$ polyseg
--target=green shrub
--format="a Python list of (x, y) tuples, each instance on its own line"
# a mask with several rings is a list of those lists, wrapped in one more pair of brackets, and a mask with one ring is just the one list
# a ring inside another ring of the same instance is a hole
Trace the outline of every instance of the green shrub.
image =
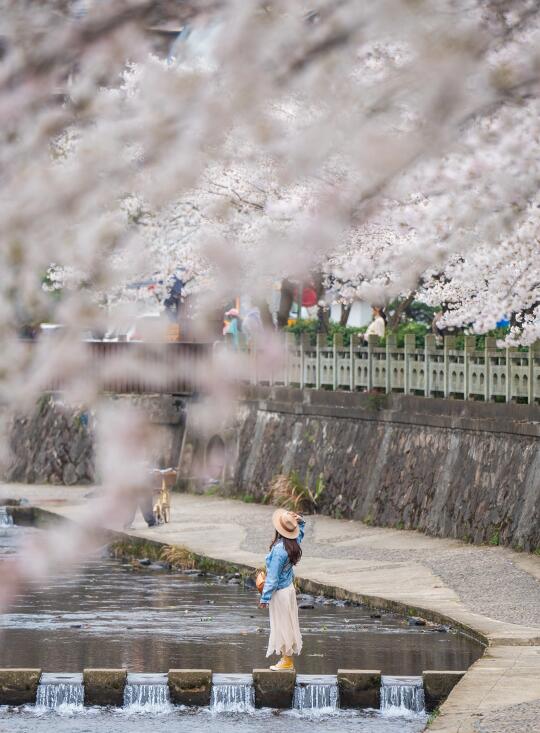
[(496, 529), (494, 533), (492, 535), (489, 540), (489, 545), (494, 546), (499, 546), (500, 544), (500, 530)]
[[(302, 334), (309, 334), (310, 345), (315, 345), (318, 331), (319, 333), (319, 321), (315, 319), (311, 320), (307, 319), (301, 319), (291, 326), (286, 327), (285, 331), (295, 334), (297, 338)], [(327, 345), (332, 346), (334, 335), (342, 335), (344, 346), (349, 348), (351, 335), (356, 334), (364, 333), (367, 327), (344, 327), (337, 323), (329, 323), (329, 329), (327, 335)]]
[[(426, 335), (431, 333), (431, 325), (424, 322), (412, 321), (401, 323), (396, 329), (387, 329), (386, 334), (396, 336), (397, 348), (404, 348), (405, 336), (411, 334), (415, 336), (415, 346), (420, 349), (424, 347), (424, 340)], [(320, 325), (317, 319), (301, 319), (291, 326), (286, 327), (285, 331), (295, 334), (297, 338), (302, 334), (308, 334), (311, 345), (315, 345)], [(344, 347), (349, 347), (351, 336), (355, 334), (363, 334), (368, 326), (360, 327), (342, 326), (338, 323), (330, 322), (327, 337), (327, 345), (332, 346), (334, 334), (342, 335)], [(485, 346), (485, 337), (493, 337), (501, 340), (505, 338), (509, 330), (509, 326), (492, 330), (486, 334), (476, 336), (476, 350), (483, 350)], [(464, 330), (460, 330), (455, 333), (456, 343), (456, 349), (463, 350), (466, 334)], [(386, 345), (386, 339), (380, 339), (380, 346)]]

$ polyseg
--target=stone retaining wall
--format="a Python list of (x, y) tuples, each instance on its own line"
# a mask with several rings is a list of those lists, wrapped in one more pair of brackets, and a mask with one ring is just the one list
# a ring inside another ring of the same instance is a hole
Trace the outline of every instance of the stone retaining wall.
[[(188, 407), (185, 400), (161, 395), (108, 397), (127, 400), (144, 410), (159, 440), (152, 463), (159, 466), (180, 466), (180, 485), (205, 490), (209, 483), (227, 485), (233, 493), (262, 500), (276, 474), (296, 471), (302, 483), (313, 488), (319, 478), (325, 485), (316, 510), (329, 515), (359, 519), (370, 524), (420, 530), (438, 536), (454, 537), (477, 543), (505, 544), (531, 551), (540, 549), (540, 406), (422, 398), (374, 393), (351, 393), (258, 386), (247, 389), (230, 426), (204, 438), (185, 430)], [(51, 396), (43, 398), (32, 415), (13, 417), (8, 431), (12, 458), (2, 474), (6, 480), (33, 483), (82, 483), (96, 481), (94, 417), (75, 407), (68, 409)]]
[(59, 400), (55, 400), (51, 395), (43, 395), (33, 411), (24, 415), (17, 415), (8, 420), (7, 435), (9, 452), (8, 463), (3, 472), (4, 480), (26, 483), (78, 484), (91, 483), (95, 480), (94, 449), (94, 439), (92, 427), (93, 416), (82, 407), (66, 408)]
[[(9, 453), (7, 461), (0, 472), (2, 480), (26, 483), (45, 483), (69, 485), (95, 483), (98, 479), (95, 457), (96, 425), (100, 417), (83, 406), (65, 405), (60, 395), (44, 394), (31, 413), (7, 417), (6, 434)], [(133, 407), (140, 408), (151, 423), (156, 445), (152, 457), (153, 465), (164, 467), (178, 464), (182, 443), (185, 418), (185, 403), (181, 399), (162, 395), (136, 395), (118, 396), (110, 395), (103, 401), (114, 400), (128, 401)]]
[(406, 396), (257, 387), (249, 390), (238, 412), (234, 486), (236, 492), (261, 500), (276, 474), (296, 471), (301, 481), (313, 488), (319, 476), (325, 485), (317, 511), (338, 517), (351, 517), (371, 524), (421, 530), (437, 536), (454, 537), (477, 543), (505, 544), (531, 551), (540, 547), (540, 408), (535, 406), (495, 404), (418, 398)]

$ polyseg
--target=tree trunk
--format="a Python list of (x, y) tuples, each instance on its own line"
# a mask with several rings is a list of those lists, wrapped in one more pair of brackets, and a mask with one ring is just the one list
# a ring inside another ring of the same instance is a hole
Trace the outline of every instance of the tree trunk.
[(319, 304), (317, 311), (318, 329), (317, 329), (319, 333), (329, 333), (330, 319), (330, 309), (323, 306)]
[(390, 330), (397, 328), (403, 314), (406, 310), (411, 304), (414, 300), (415, 296), (415, 292), (413, 292), (399, 303), (393, 315), (388, 320), (387, 326)]
[(340, 325), (344, 327), (347, 326), (348, 321), (352, 307), (352, 304), (342, 304), (341, 307), (340, 321)]
[(261, 300), (256, 302), (256, 306), (260, 309), (259, 310), (261, 317), (261, 321), (265, 329), (274, 330), (274, 324), (271, 311), (268, 304), (266, 300)]
[(289, 315), (294, 299), (294, 286), (288, 279), (283, 279), (281, 286), (281, 293), (279, 307), (277, 317), (277, 324), (279, 329), (283, 329), (287, 326)]

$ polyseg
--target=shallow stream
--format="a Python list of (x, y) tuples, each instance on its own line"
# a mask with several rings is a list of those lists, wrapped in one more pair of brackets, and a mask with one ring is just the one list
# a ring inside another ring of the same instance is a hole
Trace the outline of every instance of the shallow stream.
[[(93, 558), (68, 575), (60, 573), (21, 591), (9, 611), (0, 617), (0, 667), (39, 667), (48, 673), (79, 673), (86, 667), (126, 667), (131, 673), (164, 673), (170, 668), (209, 668), (218, 673), (246, 673), (269, 664), (265, 654), (268, 637), (268, 615), (257, 608), (258, 594), (253, 590), (244, 588), (238, 578), (223, 579), (200, 574), (172, 572), (156, 565), (147, 567), (116, 561), (104, 556)], [(466, 669), (482, 654), (482, 646), (458, 633), (408, 625), (406, 620), (391, 614), (379, 615), (367, 608), (320, 598), (312, 608), (299, 611), (305, 648), (296, 668), (303, 675), (335, 675), (338, 669), (381, 669), (384, 675), (417, 676), (425, 669)], [(55, 711), (31, 706), (14, 711), (0, 710), (0, 730), (38, 732), (48, 730), (92, 733), (104, 729), (113, 733), (144, 731), (204, 733), (218, 729), (218, 715), (220, 733), (271, 730), (276, 733), (294, 728), (297, 733), (312, 732), (314, 719), (320, 732), (354, 731), (374, 733), (415, 733), (423, 728), (426, 716), (411, 712), (404, 719), (398, 710), (355, 712), (305, 708), (300, 697), (299, 709), (283, 712), (246, 710), (245, 704), (234, 712), (219, 712), (219, 705), (212, 710), (186, 710), (170, 707), (147, 709), (128, 704), (124, 709), (113, 711), (64, 706)], [(25, 533), (41, 531), (4, 526), (0, 530), (0, 561), (8, 563)], [(225, 702), (233, 692), (224, 690)]]

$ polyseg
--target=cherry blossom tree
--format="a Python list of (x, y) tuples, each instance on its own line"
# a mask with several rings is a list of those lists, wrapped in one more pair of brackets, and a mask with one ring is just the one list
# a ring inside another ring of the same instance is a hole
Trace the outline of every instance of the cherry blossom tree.
[[(529, 343), (537, 337), (538, 277), (526, 262), (538, 239), (523, 244), (524, 270), (532, 276), (525, 282), (499, 288), (483, 263), (496, 250), (499, 275), (506, 266), (512, 271), (517, 255), (515, 235), (528, 221), (527, 230), (533, 232), (538, 158), (535, 41), (537, 37), (537, 15), (531, 3), (481, 3), (473, 7), (450, 2), (446, 11), (452, 15), (466, 10), (458, 28), (449, 33), (443, 5), (426, 20), (426, 29), (441, 33), (438, 40), (450, 44), (454, 31), (471, 43), (471, 54), (442, 54), (440, 75), (428, 98), (417, 86), (418, 64), (427, 60), (417, 52), (422, 32), (397, 38), (394, 30), (382, 23), (382, 39), (356, 45), (353, 59), (345, 54), (353, 39), (341, 39), (336, 47), (346, 56), (348, 84), (339, 89), (349, 100), (356, 92), (375, 106), (378, 131), (372, 129), (370, 108), (354, 108), (365, 127), (342, 146), (327, 147), (321, 157), (320, 144), (310, 147), (311, 164), (294, 166), (294, 181), (290, 181), (290, 166), (281, 157), (281, 144), (256, 145), (245, 138), (246, 124), (235, 120), (228, 131), (221, 161), (207, 160), (195, 188), (157, 214), (144, 207), (137, 218), (153, 256), (151, 267), (165, 274), (183, 266), (193, 290), (218, 293), (215, 286), (226, 278), (231, 293), (268, 290), (276, 278), (304, 276), (308, 269), (325, 270), (338, 298), (346, 303), (358, 297), (378, 304), (414, 294), (432, 304), (453, 303), (447, 322), (482, 330), (505, 315), (515, 314), (511, 340)], [(313, 100), (305, 88), (293, 88), (263, 100), (264, 121), (295, 147), (306, 131), (325, 139), (327, 99)], [(184, 57), (162, 66), (172, 77), (194, 68), (213, 79), (220, 25), (215, 23), (201, 35), (212, 40), (201, 55), (192, 43), (192, 58)], [(131, 70), (130, 94), (140, 95), (141, 70)], [(373, 162), (363, 141), (373, 139), (379, 157)], [(303, 21), (307, 26), (324, 24), (324, 13)], [(467, 88), (454, 77), (457, 67), (467, 74)], [(439, 108), (442, 98), (448, 106), (442, 117)], [(350, 120), (343, 114), (343, 128), (351, 129)], [(476, 42), (467, 35), (478, 30)], [(322, 202), (325, 214), (323, 222), (319, 213)]]
[[(128, 317), (133, 283), (154, 276), (162, 282), (180, 270), (193, 293), (201, 293), (198, 323), (203, 331), (205, 316), (237, 293), (268, 295), (276, 279), (304, 279), (312, 272), (325, 272), (339, 288), (337, 297), (382, 302), (415, 292), (428, 303), (448, 303), (447, 322), (485, 330), (504, 314), (513, 317), (512, 341), (529, 343), (538, 337), (539, 29), (540, 8), (534, 0), (379, 0), (374, 4), (349, 0), (262, 0), (120, 0), (73, 2), (66, 0), (0, 0), (0, 329), (5, 347), (0, 354), (0, 398), (12, 409), (28, 408), (53, 379), (63, 382), (67, 399), (98, 405), (103, 385), (99, 378), (82, 380), (87, 356), (80, 334), (107, 327), (112, 303)], [(129, 455), (146, 441), (130, 412), (100, 446), (104, 486), (123, 491), (141, 482), (139, 467), (120, 469), (114, 455)], [(45, 318), (64, 324), (63, 335), (49, 350), (38, 343), (33, 350), (18, 338), (24, 325)], [(183, 28), (170, 59), (156, 58), (153, 28), (171, 22)], [(238, 373), (238, 368), (208, 369), (207, 388), (224, 393), (216, 373)], [(121, 361), (117, 369), (138, 368)]]

